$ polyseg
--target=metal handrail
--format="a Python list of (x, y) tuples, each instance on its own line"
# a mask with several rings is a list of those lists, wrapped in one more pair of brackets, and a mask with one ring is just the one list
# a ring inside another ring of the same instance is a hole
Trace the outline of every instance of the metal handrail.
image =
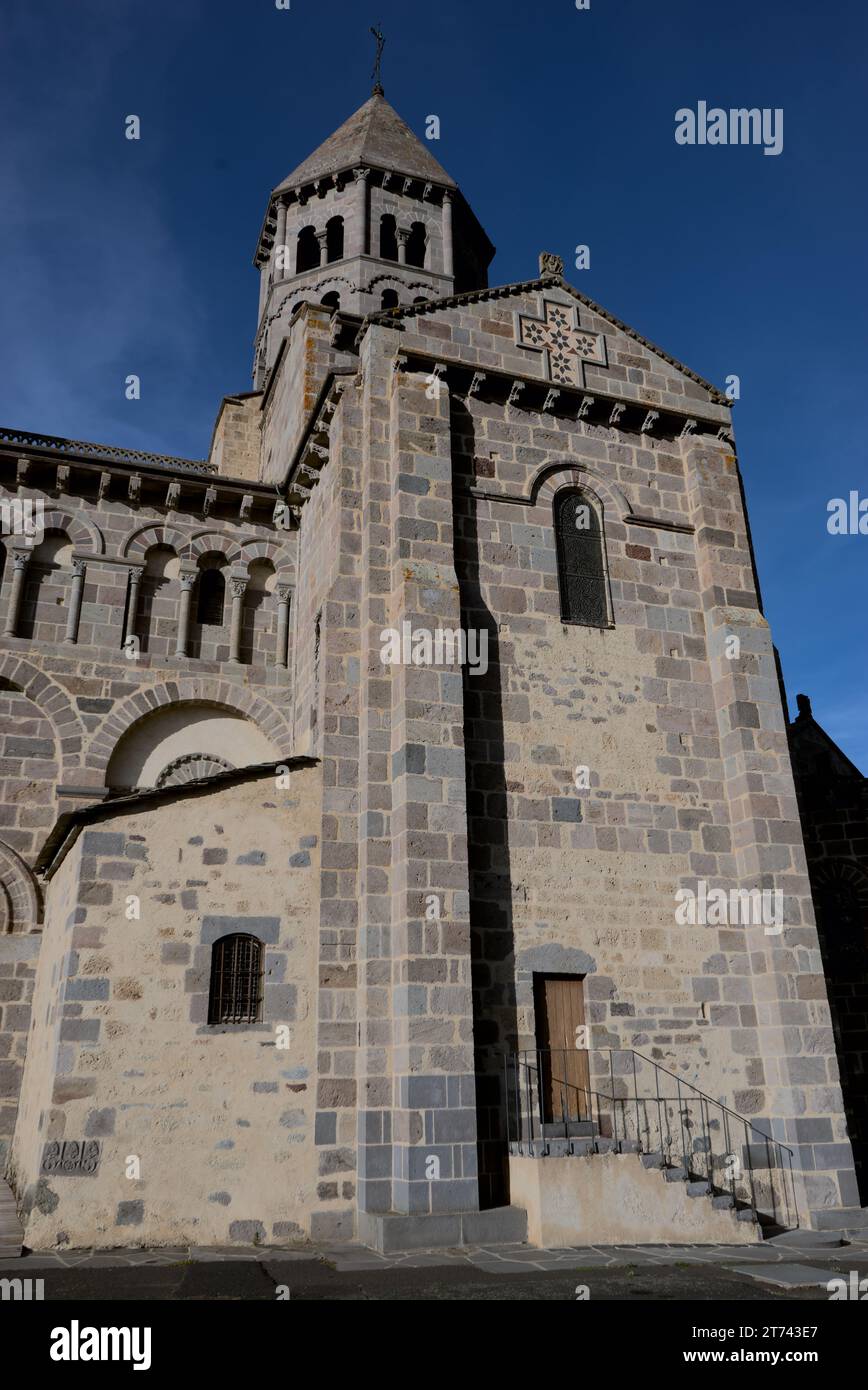
[[(563, 1138), (570, 1139), (570, 1123), (590, 1121), (601, 1138), (612, 1138), (616, 1150), (627, 1143), (642, 1153), (654, 1151), (654, 1126), (647, 1107), (657, 1110), (656, 1132), (662, 1160), (672, 1159), (673, 1139), (669, 1107), (677, 1106), (681, 1164), (689, 1179), (692, 1174), (706, 1182), (710, 1191), (728, 1192), (735, 1203), (746, 1202), (758, 1215), (762, 1212), (776, 1224), (799, 1226), (793, 1172), (793, 1150), (714, 1097), (635, 1049), (591, 1048), (583, 1049), (530, 1049), (503, 1056), (508, 1142), (544, 1142), (563, 1126)], [(576, 1054), (601, 1057), (597, 1075), (583, 1086), (557, 1075), (556, 1059), (575, 1058)], [(730, 1169), (719, 1181), (715, 1171), (714, 1130), (719, 1130), (726, 1148), (723, 1157)], [(743, 1172), (736, 1174), (731, 1140), (734, 1127), (741, 1126), (743, 1137)], [(765, 1144), (767, 1178), (761, 1184), (755, 1169), (753, 1151)], [(653, 1087), (651, 1094), (641, 1094), (640, 1071), (651, 1066)], [(627, 1058), (625, 1070), (618, 1066), (618, 1076), (624, 1080), (624, 1094), (617, 1094), (615, 1057)], [(676, 1082), (674, 1096), (661, 1091), (662, 1077)], [(782, 1204), (772, 1175), (782, 1173)], [(608, 1070), (609, 1091), (595, 1089)], [(515, 1068), (514, 1087), (508, 1075), (511, 1060)], [(786, 1207), (786, 1222), (781, 1221), (780, 1205)], [(635, 1141), (628, 1133), (635, 1121)], [(560, 1105), (560, 1116), (556, 1116), (555, 1101)], [(792, 1211), (787, 1176), (792, 1190)], [(690, 1110), (698, 1104), (700, 1113)], [(517, 1133), (513, 1135), (513, 1114)], [(701, 1151), (705, 1162), (697, 1161)]]

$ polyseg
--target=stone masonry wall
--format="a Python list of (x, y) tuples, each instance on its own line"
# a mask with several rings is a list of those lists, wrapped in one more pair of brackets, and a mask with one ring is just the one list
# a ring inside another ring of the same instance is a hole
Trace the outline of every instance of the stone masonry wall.
[[(315, 1010), (315, 936), (319, 867), (319, 771), (293, 769), (289, 790), (267, 777), (119, 813), (83, 832), (51, 883), (34, 1029), (11, 1176), (27, 1217), (27, 1243), (33, 1247), (283, 1242), (305, 1236), (314, 1200)], [(212, 942), (232, 932), (248, 932), (264, 942), (264, 1007), (260, 1024), (212, 1026), (206, 1020)], [(45, 1142), (98, 1138), (102, 1151), (97, 1175), (39, 1177), (39, 1159)], [(190, 832), (178, 841), (179, 814)]]
[[(850, 1200), (853, 1181), (834, 1050), (767, 627), (759, 613), (735, 465), (724, 445), (710, 450), (485, 402), (483, 394), (452, 403), (455, 466), (461, 485), (456, 539), (466, 625), (489, 632), (489, 673), (465, 676), (477, 1046), (534, 1045), (533, 972), (584, 973), (594, 1046), (642, 1050), (789, 1143), (806, 1175), (799, 1194), (802, 1211)], [(551, 504), (558, 486), (585, 485), (602, 502), (614, 617), (611, 631), (564, 626), (560, 617)], [(515, 346), (515, 312), (540, 315), (540, 299), (531, 297), (406, 321), (399, 347), (528, 372), (538, 356)], [(587, 386), (683, 409), (704, 394), (694, 383), (584, 309), (581, 326), (606, 333), (609, 366), (585, 368)], [(780, 938), (742, 927), (678, 926), (675, 890), (702, 880), (715, 887), (781, 887), (788, 931)], [(741, 638), (739, 660), (725, 658), (721, 640), (730, 630)], [(590, 789), (580, 794), (572, 781), (578, 765), (590, 768)], [(706, 400), (694, 408), (713, 418), (721, 408)], [(548, 288), (542, 297), (566, 304), (566, 292)], [(513, 498), (502, 503), (474, 494), (473, 488)], [(641, 527), (627, 520), (638, 513), (650, 520)]]

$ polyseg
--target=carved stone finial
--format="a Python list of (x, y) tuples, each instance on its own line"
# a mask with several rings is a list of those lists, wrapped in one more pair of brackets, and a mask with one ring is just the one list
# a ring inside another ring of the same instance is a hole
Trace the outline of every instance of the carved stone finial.
[(541, 277), (558, 275), (556, 276), (562, 276), (564, 272), (564, 262), (563, 258), (553, 253), (547, 252), (541, 252), (539, 258), (539, 272)]

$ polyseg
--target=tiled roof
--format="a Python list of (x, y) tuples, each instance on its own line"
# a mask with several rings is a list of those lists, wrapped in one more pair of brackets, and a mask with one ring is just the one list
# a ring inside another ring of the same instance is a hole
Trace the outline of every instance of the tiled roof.
[(284, 192), (351, 167), (377, 167), (453, 188), (457, 185), (424, 145), (410, 129), (381, 94), (375, 93), (279, 185), (275, 192)]

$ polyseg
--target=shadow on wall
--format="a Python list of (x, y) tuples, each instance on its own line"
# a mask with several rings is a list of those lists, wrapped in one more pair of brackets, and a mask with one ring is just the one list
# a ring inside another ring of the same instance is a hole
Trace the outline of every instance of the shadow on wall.
[(453, 399), (451, 427), (458, 451), (453, 456), (454, 494), (456, 498), (456, 549), (463, 630), (484, 629), (488, 632), (488, 670), (471, 674), (467, 665), (463, 669), (465, 724), (473, 1020), (476, 1055), (476, 1093), (480, 1205), (485, 1209), (509, 1203), (506, 1098), (504, 1076), (504, 1054), (516, 1051), (518, 1027), (514, 984), (516, 971), (509, 844), (501, 656), (497, 621), (484, 600), (480, 582), (480, 552), (475, 500), (466, 488), (475, 451), (473, 419), (462, 402)]

